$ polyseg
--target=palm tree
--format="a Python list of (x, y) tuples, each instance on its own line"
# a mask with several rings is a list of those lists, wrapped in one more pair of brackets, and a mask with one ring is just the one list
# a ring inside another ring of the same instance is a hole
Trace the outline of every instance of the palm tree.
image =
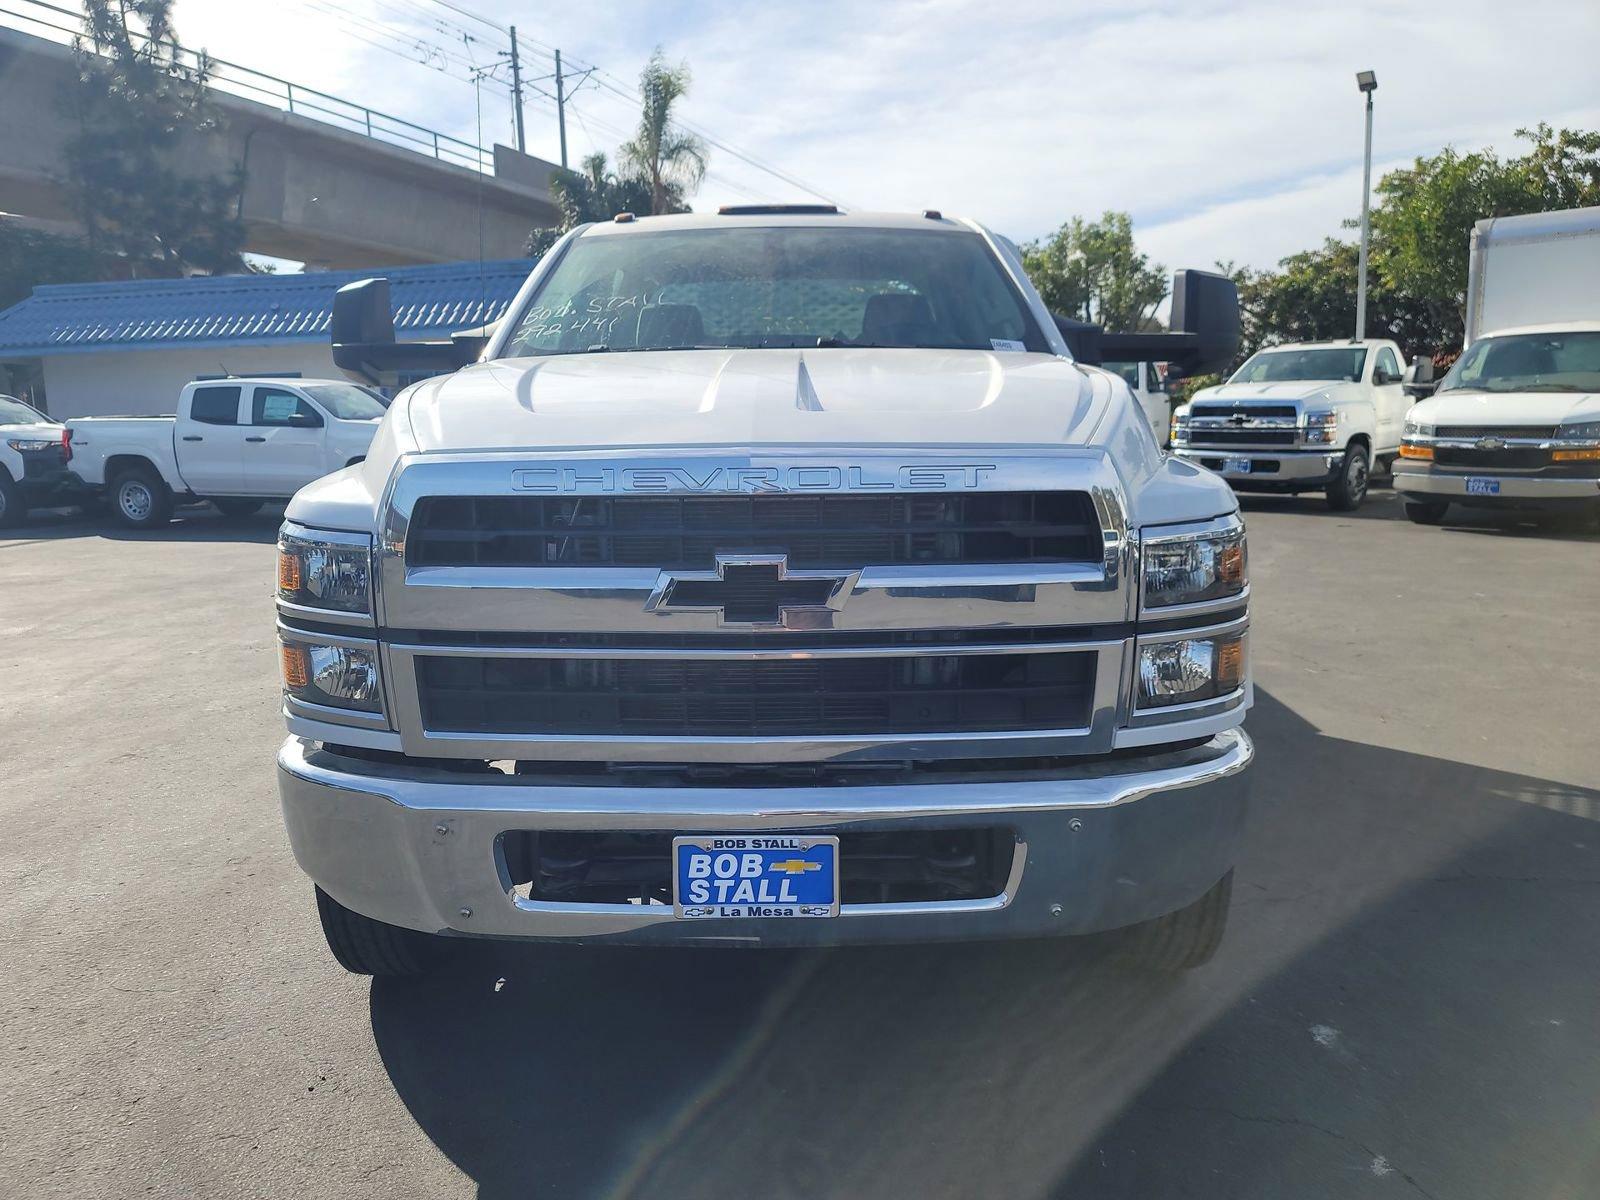
[(681, 203), (682, 196), (697, 187), (705, 175), (707, 152), (702, 139), (677, 127), (672, 120), (673, 105), (689, 91), (690, 75), (687, 63), (668, 65), (659, 46), (641, 71), (642, 112), (637, 134), (618, 149), (622, 162), (650, 182), (653, 215), (668, 212)]

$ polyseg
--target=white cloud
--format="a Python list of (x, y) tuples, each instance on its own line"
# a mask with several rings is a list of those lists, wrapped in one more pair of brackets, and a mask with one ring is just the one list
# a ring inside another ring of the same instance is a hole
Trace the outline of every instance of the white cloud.
[[(684, 114), (724, 139), (859, 207), (967, 212), (1018, 238), (1038, 237), (1071, 215), (1128, 209), (1144, 244), (1167, 265), (1208, 265), (1218, 257), (1260, 266), (1340, 232), (1340, 220), (1358, 213), (1361, 103), (1352, 74), (1371, 67), (1380, 77), (1374, 154), (1381, 168), (1445, 145), (1512, 147), (1514, 129), (1540, 120), (1600, 127), (1591, 81), (1600, 43), (1600, 5), (1522, 0), (1513, 26), (1499, 1), (1281, 4), (1267, 0), (1161, 0), (1136, 7), (1108, 0), (1065, 4), (1018, 0), (1004, 7), (961, 0), (849, 2), (542, 6), (473, 2), (545, 42), (630, 80), (654, 44), (690, 61), (696, 79)], [(472, 87), (349, 37), (327, 0), (258, 7), (225, 0), (178, 0), (178, 30), (220, 54), (470, 138), (476, 130)], [(628, 103), (589, 84), (579, 91), (568, 127), (573, 156), (611, 145), (634, 117)], [(715, 149), (701, 207), (750, 197), (808, 198)], [(343, 4), (358, 20), (398, 25), (431, 5), (398, 0)], [(528, 110), (530, 151), (554, 157), (554, 116), (538, 98)], [(505, 93), (484, 89), (485, 135), (509, 141)], [(525, 40), (530, 77), (550, 71), (538, 45)], [(448, 33), (421, 21), (406, 36), (447, 43)], [(459, 49), (486, 63), (493, 48), (485, 41)]]

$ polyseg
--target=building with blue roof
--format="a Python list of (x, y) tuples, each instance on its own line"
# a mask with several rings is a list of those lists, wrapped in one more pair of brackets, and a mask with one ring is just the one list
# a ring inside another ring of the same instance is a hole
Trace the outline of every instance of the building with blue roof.
[(513, 259), (300, 274), (223, 276), (40, 286), (25, 300), (0, 313), (0, 392), (23, 395), (58, 419), (91, 415), (151, 415), (173, 412), (181, 387), (194, 380), (232, 375), (343, 378), (332, 362), (329, 333), (333, 292), (346, 283), (379, 275), (389, 277), (397, 337), (428, 341), (502, 317), (533, 265), (532, 260)]

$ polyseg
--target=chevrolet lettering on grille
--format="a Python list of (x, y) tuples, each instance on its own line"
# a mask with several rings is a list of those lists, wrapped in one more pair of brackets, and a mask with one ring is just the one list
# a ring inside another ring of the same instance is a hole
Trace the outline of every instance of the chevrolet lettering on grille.
[(759, 628), (818, 629), (831, 627), (833, 613), (840, 609), (858, 579), (860, 571), (790, 571), (786, 556), (718, 556), (714, 570), (702, 572), (663, 572), (645, 607), (648, 613), (715, 612), (720, 625)]

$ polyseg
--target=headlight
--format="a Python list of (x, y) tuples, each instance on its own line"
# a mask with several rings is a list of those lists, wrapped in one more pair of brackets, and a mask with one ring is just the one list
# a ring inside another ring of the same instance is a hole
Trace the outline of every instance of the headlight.
[(1338, 412), (1330, 410), (1318, 410), (1305, 413), (1305, 443), (1331, 444), (1335, 442), (1338, 422)]
[(1215, 531), (1169, 535), (1147, 535), (1143, 548), (1143, 604), (1147, 608), (1186, 604), (1227, 597), (1243, 591), (1247, 581), (1247, 552), (1244, 527), (1236, 518), (1231, 518), (1228, 527)]
[(1425, 437), (1432, 437), (1436, 431), (1432, 424), (1415, 422), (1408, 420), (1404, 422), (1403, 436), (1408, 437), (1418, 436)]
[(1174, 412), (1170, 426), (1170, 437), (1172, 441), (1187, 440), (1190, 414), (1185, 412)]
[(1560, 425), (1555, 435), (1558, 440), (1581, 441), (1600, 441), (1600, 421), (1588, 421)]
[(1145, 709), (1190, 703), (1226, 696), (1241, 687), (1244, 673), (1244, 638), (1242, 634), (1230, 634), (1223, 637), (1175, 640), (1141, 646), (1139, 654), (1137, 708)]
[(278, 546), (278, 596), (284, 601), (313, 608), (344, 612), (371, 613), (371, 540), (364, 535), (301, 533), (280, 530)]
[(58, 446), (62, 443), (56, 439), (30, 439), (18, 438), (16, 439), (7, 439), (7, 445), (13, 450), (21, 452), (35, 452), (50, 449)]
[(293, 698), (309, 703), (375, 713), (382, 710), (381, 682), (375, 648), (324, 644), (309, 640), (281, 639), (280, 650), (284, 691)]

